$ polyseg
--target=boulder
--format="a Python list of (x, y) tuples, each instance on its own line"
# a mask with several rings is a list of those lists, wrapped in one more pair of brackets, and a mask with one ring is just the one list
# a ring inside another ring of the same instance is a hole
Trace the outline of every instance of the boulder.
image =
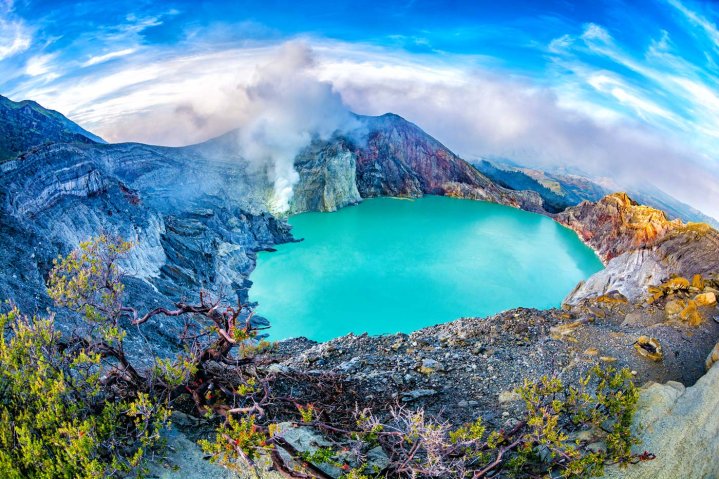
[(498, 397), (498, 401), (503, 404), (506, 403), (520, 401), (521, 397), (517, 392), (513, 391), (502, 391)]
[[(280, 423), (276, 434), (281, 436), (293, 447), (301, 453), (311, 454), (318, 451), (321, 448), (330, 448), (335, 445), (312, 429), (307, 427), (298, 427), (294, 426), (290, 423)], [(313, 464), (330, 477), (337, 478), (342, 475), (342, 470), (333, 464), (321, 463), (315, 463)], [(288, 464), (292, 464), (294, 462), (289, 459), (289, 455), (281, 454)]]
[(627, 314), (624, 320), (621, 324), (622, 327), (640, 328), (645, 327), (651, 326), (658, 323), (662, 321), (663, 319), (660, 314), (658, 318), (656, 314), (650, 314), (644, 311), (634, 311)]
[(705, 363), (706, 369), (709, 370), (715, 363), (719, 361), (719, 343), (717, 343), (707, 357)]
[(693, 300), (688, 300), (685, 308), (681, 311), (679, 315), (681, 319), (688, 322), (692, 326), (696, 326), (700, 324), (703, 320), (703, 319), (697, 308), (697, 303)]
[(686, 290), (690, 287), (690, 282), (686, 278), (680, 277), (675, 277), (665, 282), (662, 286), (665, 289), (671, 291), (679, 291)]
[(672, 318), (680, 314), (687, 306), (685, 301), (681, 300), (670, 300), (665, 305), (665, 312), (668, 318)]
[(408, 402), (424, 397), (432, 396), (438, 393), (433, 389), (416, 389), (402, 394), (402, 402)]
[(663, 358), (662, 348), (658, 340), (645, 336), (640, 336), (634, 344), (635, 350), (642, 356), (654, 361), (661, 361)]
[(705, 282), (701, 274), (695, 274), (692, 279), (692, 286), (699, 289), (704, 289), (705, 285)]
[(719, 477), (719, 422), (716, 417), (719, 405), (719, 367), (715, 364), (694, 386), (687, 388), (676, 382), (670, 382), (666, 384), (650, 384), (642, 389), (635, 424), (642, 443), (635, 448), (635, 453), (650, 452), (656, 456), (655, 460), (641, 462), (623, 469), (613, 466), (607, 468), (605, 477), (615, 479), (673, 479), (677, 478), (710, 479)]
[(439, 362), (433, 359), (423, 359), (420, 366), (419, 365), (418, 371), (423, 374), (428, 375), (432, 374), (432, 373), (444, 371), (444, 366)]
[[(162, 460), (158, 457), (149, 464), (148, 477), (160, 479), (257, 479), (249, 470), (246, 475), (239, 476), (233, 472), (205, 459), (205, 454), (199, 446), (178, 429), (174, 428), (166, 432), (167, 447)], [(263, 472), (259, 479), (278, 479), (282, 477), (277, 473)]]
[(390, 459), (384, 451), (381, 446), (377, 446), (367, 452), (366, 458), (367, 462), (366, 464), (370, 471), (381, 471), (388, 467), (390, 463)]
[(697, 295), (694, 300), (698, 306), (707, 306), (716, 305), (717, 301), (715, 293), (711, 292), (703, 293)]

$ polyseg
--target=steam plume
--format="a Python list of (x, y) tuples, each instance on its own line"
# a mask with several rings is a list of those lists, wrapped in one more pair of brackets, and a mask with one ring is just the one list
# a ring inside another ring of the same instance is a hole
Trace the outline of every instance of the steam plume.
[(300, 178), (294, 167), (294, 160), (298, 153), (315, 138), (328, 139), (336, 130), (349, 128), (354, 120), (338, 93), (334, 91), (330, 83), (320, 81), (308, 72), (314, 67), (313, 53), (308, 46), (299, 42), (292, 42), (284, 45), (271, 61), (257, 68), (250, 84), (244, 91), (247, 100), (246, 111), (250, 120), (238, 130), (238, 147), (242, 156), (256, 166), (264, 168), (274, 189), (271, 205), (272, 211), (283, 212), (289, 208), (293, 193), (293, 188)]

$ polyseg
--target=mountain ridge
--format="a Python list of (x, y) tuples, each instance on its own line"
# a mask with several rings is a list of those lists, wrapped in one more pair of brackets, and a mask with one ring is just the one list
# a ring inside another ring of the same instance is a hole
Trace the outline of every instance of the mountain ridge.
[(545, 209), (557, 211), (549, 211), (556, 213), (569, 207), (578, 205), (582, 201), (596, 201), (616, 191), (626, 191), (634, 199), (640, 203), (665, 211), (672, 220), (678, 218), (684, 221), (709, 223), (713, 228), (719, 228), (719, 221), (686, 204), (657, 188), (650, 185), (632, 188), (622, 188), (618, 186), (610, 188), (584, 175), (555, 172), (526, 167), (511, 161), (480, 159), (469, 162), (494, 181), (510, 189), (526, 189), (537, 192), (542, 198)]
[(44, 144), (61, 142), (66, 143), (106, 143), (103, 139), (89, 132), (56, 111), (47, 109), (32, 100), (24, 100), (16, 103), (0, 94), (0, 164), (13, 159), (33, 148)]

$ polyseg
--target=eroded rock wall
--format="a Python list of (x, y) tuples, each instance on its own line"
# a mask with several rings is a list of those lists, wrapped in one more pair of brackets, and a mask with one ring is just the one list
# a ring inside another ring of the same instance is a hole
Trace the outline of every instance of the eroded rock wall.
[(596, 203), (584, 202), (555, 216), (556, 220), (577, 232), (581, 239), (595, 250), (605, 262), (606, 268), (592, 276), (568, 295), (566, 303), (575, 304), (586, 298), (596, 297), (616, 290), (631, 300), (639, 300), (647, 296), (649, 286), (658, 285), (673, 275), (691, 278), (695, 274), (710, 276), (719, 272), (719, 233), (708, 225), (701, 223), (685, 224), (678, 220), (669, 221), (663, 212), (643, 205), (639, 205), (622, 192), (607, 196)]

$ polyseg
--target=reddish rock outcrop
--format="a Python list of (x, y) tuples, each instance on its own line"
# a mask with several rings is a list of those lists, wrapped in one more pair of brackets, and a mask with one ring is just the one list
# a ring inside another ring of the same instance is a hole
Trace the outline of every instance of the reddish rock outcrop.
[(605, 262), (626, 252), (655, 245), (670, 232), (684, 227), (680, 220), (669, 221), (664, 212), (635, 202), (625, 193), (616, 193), (607, 196), (594, 203), (585, 201), (556, 215), (556, 220), (577, 232), (579, 236), (599, 254)]
[(366, 127), (366, 138), (356, 143), (354, 149), (357, 167), (357, 187), (362, 198), (382, 196), (418, 197), (424, 194), (443, 195), (489, 201), (543, 213), (541, 196), (533, 192), (508, 190), (494, 183), (472, 166), (414, 124), (394, 114), (387, 114), (377, 117), (359, 117)]
[(647, 296), (648, 286), (657, 285), (675, 275), (690, 278), (697, 274), (709, 277), (719, 273), (719, 232), (704, 223), (683, 223), (679, 220), (670, 221), (662, 211), (636, 203), (624, 193), (615, 193), (593, 203), (587, 201), (554, 216), (556, 220), (577, 232), (580, 237), (599, 254), (606, 265), (605, 269), (595, 274), (569, 295), (565, 301), (573, 304), (585, 298), (600, 296), (615, 289), (632, 300)]

